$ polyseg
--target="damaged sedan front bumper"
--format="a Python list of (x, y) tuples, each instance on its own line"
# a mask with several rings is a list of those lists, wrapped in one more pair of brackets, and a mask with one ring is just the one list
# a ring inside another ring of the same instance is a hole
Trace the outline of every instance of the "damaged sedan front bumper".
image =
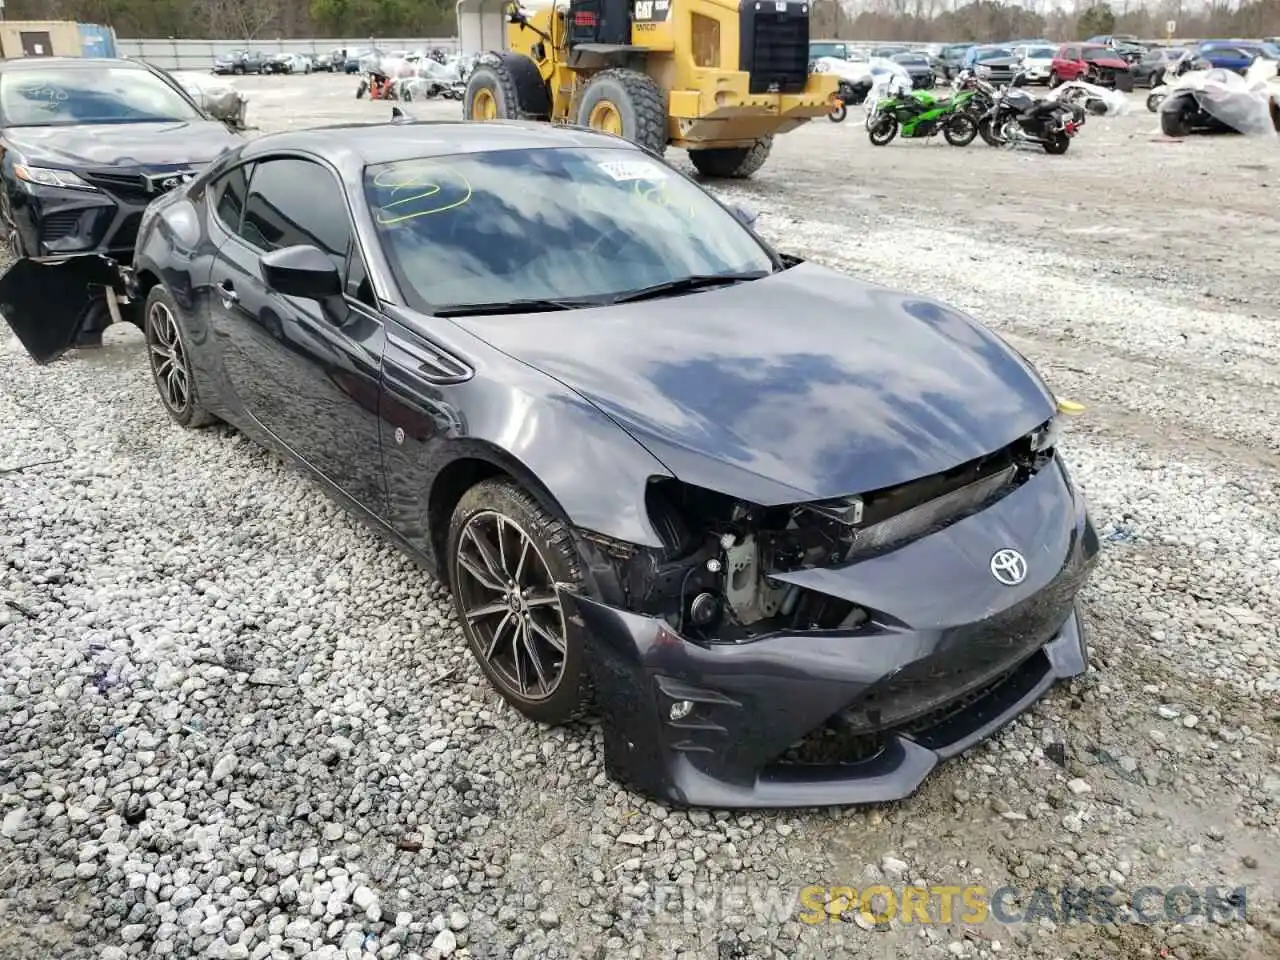
[(109, 256), (96, 253), (61, 258), (23, 258), (16, 261), (0, 278), (0, 313), (29, 354), (38, 364), (48, 364), (64, 354), (86, 333), (100, 333), (110, 323), (132, 318), (131, 271)]
[[(1031, 706), (1058, 681), (1087, 671), (1086, 643), (1075, 600), (1096, 559), (1099, 539), (1063, 468), (1056, 464), (978, 514), (887, 553), (840, 568), (816, 568), (783, 575), (792, 582), (864, 605), (871, 618), (854, 629), (784, 632), (739, 643), (697, 643), (677, 634), (667, 622), (579, 597), (566, 597), (589, 642), (588, 660), (604, 719), (606, 767), (612, 777), (645, 794), (681, 805), (744, 808), (806, 807), (891, 801), (912, 794), (935, 766), (987, 737)], [(1013, 588), (997, 582), (990, 561), (997, 552), (1013, 547), (1026, 557), (1026, 577)]]

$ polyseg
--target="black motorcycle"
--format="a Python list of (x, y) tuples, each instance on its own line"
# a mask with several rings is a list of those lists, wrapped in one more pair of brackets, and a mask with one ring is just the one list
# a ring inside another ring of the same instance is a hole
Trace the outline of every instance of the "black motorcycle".
[(1066, 153), (1074, 136), (1085, 123), (1086, 111), (1078, 104), (1036, 99), (1019, 86), (1020, 74), (1015, 74), (1013, 83), (990, 94), (990, 105), (978, 121), (978, 133), (990, 146), (1015, 146), (1019, 144), (1038, 144), (1047, 154), (1058, 155)]

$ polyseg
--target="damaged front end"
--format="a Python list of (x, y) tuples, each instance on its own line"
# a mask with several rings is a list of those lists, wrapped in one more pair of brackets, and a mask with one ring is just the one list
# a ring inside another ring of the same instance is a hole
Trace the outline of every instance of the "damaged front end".
[[(590, 646), (588, 658), (605, 720), (606, 762), (612, 776), (645, 793), (681, 804), (726, 807), (813, 806), (893, 800), (912, 793), (936, 763), (980, 741), (1027, 708), (1057, 680), (1083, 673), (1087, 656), (1074, 599), (1092, 567), (1099, 544), (1084, 507), (1056, 453), (1053, 421), (1008, 447), (943, 474), (837, 501), (762, 508), (667, 479), (650, 484), (647, 510), (667, 549), (652, 550), (582, 533), (599, 597), (565, 597)], [(1023, 559), (1022, 578), (1002, 583), (992, 557), (1013, 550)]]
[(105, 255), (96, 253), (59, 258), (20, 258), (0, 278), (0, 313), (23, 346), (38, 364), (50, 364), (74, 346), (99, 343), (105, 326), (126, 319), (133, 320), (129, 268)]

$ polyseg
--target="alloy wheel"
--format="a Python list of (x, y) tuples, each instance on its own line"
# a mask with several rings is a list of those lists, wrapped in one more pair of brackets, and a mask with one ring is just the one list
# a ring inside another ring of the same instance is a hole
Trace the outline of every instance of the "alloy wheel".
[(190, 369), (173, 313), (165, 303), (158, 301), (151, 304), (147, 316), (146, 327), (151, 367), (156, 384), (162, 399), (171, 412), (180, 416), (188, 411), (190, 404)]
[(455, 557), (460, 609), (476, 652), (513, 695), (525, 701), (544, 701), (556, 691), (563, 675), (567, 647), (565, 618), (549, 566), (528, 533), (512, 519), (493, 511), (481, 511), (470, 517), (458, 538)]

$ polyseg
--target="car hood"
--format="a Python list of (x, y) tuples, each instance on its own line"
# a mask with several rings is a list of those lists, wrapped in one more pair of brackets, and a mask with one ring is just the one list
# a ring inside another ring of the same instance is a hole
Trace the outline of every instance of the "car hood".
[(976, 66), (982, 67), (1003, 68), (1007, 68), (1011, 69), (1019, 65), (1021, 61), (1016, 58), (1010, 57), (993, 57), (977, 61)]
[[(936, 302), (874, 287), (816, 265), (802, 264), (760, 280), (672, 298), (584, 310), (455, 320), (470, 333), (559, 381), (601, 409), (683, 481), (763, 505), (825, 499), (872, 491), (943, 471), (1002, 448), (1052, 417), (1057, 405), (1041, 379), (1017, 353), (979, 323)], [(566, 455), (572, 457), (572, 438), (564, 438)]]
[(1128, 69), (1128, 63), (1121, 57), (1114, 55), (1107, 55), (1105, 56), (1085, 56), (1085, 61), (1100, 66), (1121, 69)]
[(151, 123), (102, 124), (44, 127), (15, 127), (5, 131), (5, 140), (9, 148), (17, 150), (32, 162), (65, 167), (141, 167), (145, 166), (172, 167), (176, 165), (208, 163), (227, 147), (242, 143), (242, 139), (218, 121), (168, 121)]

